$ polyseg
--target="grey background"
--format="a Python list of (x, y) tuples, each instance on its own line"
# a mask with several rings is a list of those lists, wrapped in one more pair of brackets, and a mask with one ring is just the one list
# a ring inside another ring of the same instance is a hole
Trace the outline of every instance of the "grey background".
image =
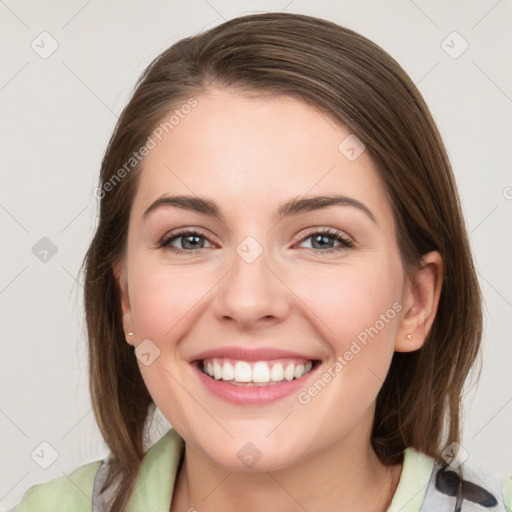
[[(255, 12), (283, 10), (326, 18), (355, 30), (379, 44), (401, 64), (417, 84), (432, 111), (448, 149), (458, 183), (486, 303), (483, 369), (479, 386), (467, 394), (463, 444), (471, 460), (495, 472), (512, 476), (512, 340), (512, 277), (511, 273), (512, 153), (512, 67), (510, 63), (512, 1), (454, 1), (398, 0), (386, 1), (277, 1), (193, 0), (186, 2), (98, 0), (35, 2), (16, 0), (0, 0), (0, 98), (1, 160), (0, 217), (1, 233), (0, 298), (2, 349), (0, 364), (0, 511), (12, 507), (30, 486), (68, 474), (79, 465), (103, 458), (107, 452), (94, 421), (89, 399), (81, 288), (77, 273), (96, 224), (97, 202), (93, 195), (101, 157), (115, 123), (137, 78), (150, 60), (175, 41), (239, 15)], [(169, 424), (160, 416), (149, 434), (156, 440)], [(59, 45), (53, 54), (47, 55), (55, 42)]]

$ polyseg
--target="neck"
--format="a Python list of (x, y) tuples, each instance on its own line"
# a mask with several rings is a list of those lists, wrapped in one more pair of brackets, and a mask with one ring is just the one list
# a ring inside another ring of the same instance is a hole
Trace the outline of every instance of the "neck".
[(389, 507), (399, 482), (402, 464), (385, 467), (375, 454), (367, 436), (366, 443), (354, 443), (353, 439), (342, 439), (335, 445), (302, 460), (296, 465), (270, 472), (243, 472), (229, 471), (217, 465), (202, 453), (186, 444), (184, 459), (174, 489), (171, 511), (232, 512), (242, 510), (249, 512), (268, 510), (279, 512), (295, 512), (301, 509), (311, 512), (329, 510), (357, 512), (385, 512)]

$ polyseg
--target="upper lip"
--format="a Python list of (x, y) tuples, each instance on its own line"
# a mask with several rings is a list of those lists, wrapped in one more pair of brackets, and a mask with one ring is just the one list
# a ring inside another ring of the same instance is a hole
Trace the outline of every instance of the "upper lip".
[(229, 346), (227, 347), (218, 347), (201, 352), (189, 358), (189, 362), (217, 357), (218, 358), (227, 358), (245, 361), (255, 361), (270, 360), (282, 358), (292, 358), (305, 359), (313, 361), (318, 359), (318, 358), (288, 350), (284, 350), (273, 347), (268, 347), (250, 348), (239, 346)]

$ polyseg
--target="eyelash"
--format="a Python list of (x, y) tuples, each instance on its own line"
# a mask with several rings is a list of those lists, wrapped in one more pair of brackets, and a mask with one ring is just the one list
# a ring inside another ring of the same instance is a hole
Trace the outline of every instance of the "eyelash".
[[(328, 228), (323, 229), (312, 233), (302, 238), (299, 242), (300, 243), (317, 234), (326, 235), (342, 243), (339, 247), (324, 250), (320, 250), (312, 248), (305, 248), (309, 252), (313, 252), (317, 254), (328, 254), (337, 252), (346, 249), (350, 249), (354, 247), (354, 242), (344, 236), (338, 231)], [(186, 235), (196, 235), (206, 239), (208, 239), (202, 231), (195, 229), (184, 231), (173, 233), (163, 238), (157, 243), (157, 247), (160, 248), (165, 249), (177, 254), (190, 254), (197, 253), (198, 249), (192, 250), (179, 249), (170, 245), (170, 243), (177, 239)]]

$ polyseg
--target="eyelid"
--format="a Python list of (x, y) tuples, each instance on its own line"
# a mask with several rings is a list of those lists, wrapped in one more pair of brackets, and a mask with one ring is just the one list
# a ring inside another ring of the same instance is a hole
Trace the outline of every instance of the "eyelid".
[[(354, 239), (349, 235), (339, 229), (323, 226), (325, 227), (312, 227), (307, 229), (305, 233), (298, 235), (296, 240), (292, 245), (298, 245), (314, 235), (324, 234), (333, 239), (341, 244), (340, 246), (324, 249), (326, 250), (311, 248), (302, 248), (302, 249), (319, 255), (323, 255), (340, 252), (345, 249), (353, 249), (356, 245)], [(164, 249), (176, 254), (189, 254), (198, 253), (200, 249), (205, 249), (207, 248), (191, 249), (180, 249), (171, 245), (171, 242), (187, 235), (196, 235), (205, 239), (214, 246), (218, 246), (217, 242), (212, 242), (209, 235), (202, 228), (190, 227), (181, 228), (168, 232), (155, 244), (157, 249)]]
[[(188, 235), (192, 235), (194, 234), (202, 237), (206, 239), (213, 245), (218, 245), (210, 240), (211, 236), (203, 229), (198, 227), (191, 227), (177, 228), (176, 230), (172, 230), (168, 232), (159, 239), (155, 244), (157, 248), (163, 247), (161, 246), (170, 242), (173, 238), (177, 239), (183, 236)], [(176, 249), (183, 251), (190, 251), (192, 250), (180, 249)]]
[(343, 238), (354, 243), (356, 242), (351, 235), (342, 230), (326, 226), (322, 226), (320, 227), (316, 227), (308, 228), (304, 231), (301, 231), (297, 237), (297, 241), (303, 241), (307, 237), (317, 234), (323, 233), (332, 236), (338, 236)]
[(334, 253), (338, 253), (343, 250), (352, 249), (356, 246), (354, 239), (349, 235), (342, 231), (331, 227), (324, 227), (320, 228), (313, 228), (300, 236), (297, 243), (301, 243), (313, 236), (319, 234), (323, 234), (339, 242), (341, 246), (329, 248), (325, 250), (319, 250), (312, 248), (302, 248), (309, 252), (313, 252), (314, 254), (327, 255)]

